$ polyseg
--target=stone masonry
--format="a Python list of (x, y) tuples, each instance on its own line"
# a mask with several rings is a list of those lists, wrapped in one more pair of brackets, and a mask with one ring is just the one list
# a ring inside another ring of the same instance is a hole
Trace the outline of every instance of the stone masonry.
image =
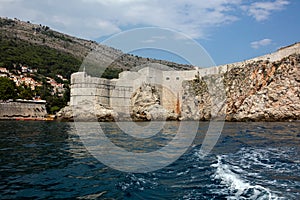
[(160, 88), (161, 94), (160, 104), (167, 110), (175, 112), (180, 110), (182, 92), (183, 94), (182, 85), (182, 81), (191, 80), (199, 73), (198, 69), (186, 71), (164, 71), (160, 69), (167, 67), (160, 64), (150, 64), (136, 72), (127, 71), (123, 72), (119, 75), (119, 79), (114, 79), (110, 80), (102, 78), (98, 78), (89, 76), (84, 72), (79, 72), (72, 74), (71, 81), (71, 96), (70, 105), (75, 106), (83, 102), (91, 102), (110, 108), (119, 113), (128, 113), (130, 110), (132, 94), (143, 84), (146, 83)]

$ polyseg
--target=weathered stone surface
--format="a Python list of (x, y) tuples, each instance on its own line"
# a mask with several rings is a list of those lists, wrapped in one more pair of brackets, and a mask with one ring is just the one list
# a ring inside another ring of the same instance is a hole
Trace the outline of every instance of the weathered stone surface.
[(118, 118), (117, 112), (116, 114), (112, 109), (109, 109), (97, 104), (95, 105), (88, 101), (85, 101), (75, 106), (68, 106), (64, 108), (56, 114), (57, 119), (61, 121), (116, 121), (114, 120)]
[[(144, 83), (131, 97), (131, 116), (133, 120), (209, 120), (212, 118), (226, 119), (228, 121), (273, 121), (296, 120), (300, 120), (300, 55), (296, 54), (285, 58), (280, 61), (273, 62), (265, 61), (254, 61), (242, 67), (236, 67), (224, 73), (195, 78), (195, 80), (183, 82), (183, 90), (181, 110), (181, 114), (176, 114), (164, 108), (161, 104), (161, 96), (162, 92), (160, 87)], [(58, 119), (65, 120), (71, 120), (75, 119), (84, 120), (112, 121), (118, 118), (117, 114), (112, 110), (99, 105), (94, 106), (88, 102), (82, 102), (74, 107), (76, 114), (71, 107), (66, 107), (57, 114)], [(226, 113), (226, 118), (223, 117)]]
[(174, 120), (178, 119), (178, 116), (173, 112), (171, 112), (167, 110), (161, 105), (160, 106), (161, 93), (161, 89), (155, 86), (148, 84), (145, 83), (132, 95), (131, 102), (132, 111), (131, 109), (131, 115), (134, 120)]
[(73, 118), (73, 111), (71, 106), (67, 106), (63, 108), (57, 113), (56, 114), (56, 118), (60, 121), (71, 121), (75, 120)]
[(0, 102), (0, 119), (19, 119), (26, 118), (34, 120), (35, 119), (42, 119), (46, 118), (47, 114), (45, 103), (37, 103), (28, 101), (24, 100), (26, 101), (8, 102)]
[(183, 85), (184, 91), (181, 120), (209, 120), (212, 118), (217, 118), (221, 120), (226, 113), (226, 103), (225, 105), (226, 96), (225, 89), (223, 81), (224, 79), (223, 74), (214, 74), (216, 75), (211, 75), (203, 77), (198, 77), (192, 81), (186, 81)]
[(255, 91), (251, 95), (247, 96), (237, 109), (233, 119), (239, 120), (264, 121), (293, 120), (300, 119), (300, 82), (296, 80), (300, 77), (300, 67), (299, 63), (300, 57), (298, 54), (284, 59), (282, 61), (273, 63), (260, 63), (257, 68), (261, 69), (259, 74), (253, 80), (258, 83)]
[[(223, 88), (226, 93), (226, 103), (218, 107), (221, 114), (226, 112), (226, 120), (231, 121), (273, 121), (296, 120), (300, 120), (300, 54), (295, 54), (276, 62), (262, 61), (255, 61), (244, 66), (234, 68), (224, 74), (223, 83)], [(212, 113), (217, 113), (211, 109), (216, 106), (212, 106), (213, 101), (221, 103), (222, 95), (218, 95), (218, 92), (212, 92), (207, 89), (215, 87), (207, 87), (210, 83), (214, 82), (216, 88), (220, 87), (220, 79), (214, 75), (201, 78), (185, 83), (184, 104), (182, 112), (184, 118), (199, 120), (209, 120)]]

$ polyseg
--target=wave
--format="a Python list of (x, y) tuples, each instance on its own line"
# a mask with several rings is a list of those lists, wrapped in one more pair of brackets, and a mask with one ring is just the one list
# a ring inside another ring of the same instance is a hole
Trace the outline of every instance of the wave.
[[(267, 188), (260, 185), (255, 185), (251, 183), (247, 180), (243, 178), (240, 174), (246, 173), (245, 171), (237, 166), (233, 166), (225, 163), (224, 159), (226, 159), (226, 156), (217, 156), (217, 163), (211, 165), (211, 167), (216, 168), (215, 174), (213, 175), (212, 176), (214, 180), (220, 180), (220, 184), (226, 186), (228, 190), (227, 193), (229, 194), (226, 199), (267, 199), (272, 200), (279, 199), (279, 197), (271, 192), (270, 189)], [(223, 188), (223, 192), (227, 192), (224, 190)]]
[(300, 192), (299, 188), (300, 180), (299, 172), (300, 170), (298, 151), (293, 147), (279, 148), (257, 148), (243, 147), (237, 152), (224, 155), (217, 155), (215, 161), (210, 166), (215, 170), (211, 177), (219, 186), (214, 192), (225, 196), (229, 199), (268, 199), (272, 200), (277, 199), (298, 199)]

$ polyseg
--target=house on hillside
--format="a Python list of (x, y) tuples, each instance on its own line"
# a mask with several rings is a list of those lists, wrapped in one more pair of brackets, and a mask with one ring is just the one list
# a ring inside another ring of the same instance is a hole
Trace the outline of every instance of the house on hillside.
[(5, 68), (0, 68), (0, 77), (8, 77), (9, 72), (10, 71)]
[(10, 71), (5, 68), (1, 67), (0, 68), (0, 73), (4, 73), (8, 74), (9, 72)]

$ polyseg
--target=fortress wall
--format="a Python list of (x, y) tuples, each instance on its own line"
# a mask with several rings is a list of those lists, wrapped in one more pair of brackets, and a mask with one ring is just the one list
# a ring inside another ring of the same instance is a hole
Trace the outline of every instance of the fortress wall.
[(151, 68), (144, 68), (136, 72), (122, 72), (117, 80), (113, 80), (114, 83), (115, 81), (115, 88), (111, 91), (111, 95), (110, 106), (116, 110), (118, 112), (128, 113), (131, 109), (131, 98), (134, 92), (139, 89), (140, 85), (141, 87), (143, 83), (149, 83), (153, 85), (157, 83), (161, 83), (162, 81), (162, 73), (158, 72), (158, 70)]
[[(264, 60), (268, 60), (271, 62), (279, 61), (285, 57), (286, 57), (295, 53), (300, 54), (300, 43), (296, 43), (296, 44), (282, 48), (278, 50), (275, 52), (261, 56), (247, 60), (239, 62), (232, 63), (230, 64), (222, 65), (210, 68), (208, 69), (215, 69), (215, 68), (219, 69), (218, 73), (226, 73), (224, 72), (229, 71), (232, 69), (236, 67), (243, 67), (256, 61)], [(204, 69), (199, 70), (205, 72), (207, 68), (205, 69)]]
[(130, 108), (132, 94), (144, 83), (149, 83), (157, 86), (161, 88), (161, 105), (171, 111), (175, 111), (182, 106), (182, 97), (183, 93), (182, 82), (185, 80), (192, 80), (198, 75), (202, 77), (214, 74), (222, 74), (236, 67), (243, 67), (255, 61), (264, 60), (276, 61), (295, 53), (300, 53), (300, 43), (297, 44), (287, 47), (281, 49), (276, 52), (252, 59), (241, 62), (217, 66), (209, 68), (196, 68), (195, 70), (185, 71), (165, 71), (168, 67), (157, 64), (149, 64), (149, 67), (143, 68), (137, 72), (125, 71), (119, 74), (119, 79), (108, 80), (106, 79), (87, 76), (85, 72), (79, 72), (72, 74), (71, 81), (71, 105), (76, 105), (82, 101), (87, 100), (117, 109), (120, 112), (127, 112)]
[(128, 113), (130, 108), (130, 101), (133, 90), (133, 82), (137, 76), (136, 72), (130, 72), (124, 71), (126, 72), (122, 72), (119, 76), (119, 79), (114, 79), (111, 81), (111, 85), (115, 85), (114, 86), (110, 92), (110, 107), (114, 109), (116, 112), (123, 113)]
[(172, 111), (177, 112), (181, 110), (183, 89), (182, 86), (182, 82), (185, 80), (190, 80), (194, 79), (197, 74), (197, 70), (193, 70), (189, 71), (161, 71), (162, 75), (163, 73), (162, 79), (162, 83), (163, 89), (162, 87), (161, 103), (164, 108), (170, 111)]
[(209, 75), (217, 74), (221, 74), (225, 73), (230, 70), (234, 67), (236, 67), (236, 64), (232, 64), (228, 65), (223, 65), (207, 68), (201, 68), (197, 69), (201, 78), (202, 77)]
[(6, 119), (25, 118), (42, 118), (46, 117), (47, 113), (46, 109), (45, 104), (42, 104), (30, 102), (10, 102), (6, 103), (0, 103), (0, 119)]
[(94, 95), (95, 95), (96, 100), (95, 100), (97, 104), (100, 104), (105, 106), (109, 106), (110, 104), (110, 96), (111, 98), (110, 92), (114, 86), (112, 85), (111, 84), (110, 80), (105, 79), (101, 78), (97, 78), (97, 83), (95, 87), (96, 87), (96, 91)]
[(109, 80), (105, 79), (87, 76), (85, 72), (79, 72), (72, 74), (71, 91), (71, 105), (75, 105), (80, 104), (80, 102), (88, 101), (101, 104), (114, 109), (118, 112), (128, 112), (130, 110), (131, 102), (131, 98), (134, 92), (144, 83), (148, 83), (161, 89), (161, 105), (169, 111), (176, 111), (180, 110), (182, 102), (182, 96), (183, 92), (182, 83), (185, 80), (193, 80), (197, 74), (205, 75), (218, 72), (216, 69), (205, 69), (185, 71), (164, 71), (151, 67), (147, 67), (135, 72), (122, 72), (118, 79)]
[(285, 57), (289, 56), (289, 55), (297, 53), (300, 54), (300, 43), (296, 43), (296, 44), (281, 48), (275, 52), (270, 54), (265, 54), (267, 55), (261, 56), (250, 60), (256, 61), (263, 60), (268, 60), (272, 62), (280, 60)]
[(103, 105), (109, 106), (109, 103), (110, 93), (109, 93), (111, 85), (110, 81), (106, 79), (88, 76), (87, 76), (85, 72), (78, 72), (71, 75), (71, 94), (70, 105), (77, 105), (85, 101), (90, 101), (95, 103), (99, 103)]
[(130, 102), (131, 96), (133, 91), (131, 86), (120, 86), (116, 85), (111, 91), (110, 94), (110, 107), (112, 107), (115, 111), (119, 112), (124, 113), (128, 112), (130, 108)]
[[(163, 78), (162, 71), (160, 70), (149, 67), (147, 67), (142, 69), (137, 72), (133, 72), (134, 77), (130, 76), (126, 77), (128, 78), (127, 81), (129, 81), (133, 88), (133, 91), (135, 91), (144, 83), (149, 83), (153, 85), (161, 85), (162, 83)], [(122, 80), (123, 83), (126, 80)]]

